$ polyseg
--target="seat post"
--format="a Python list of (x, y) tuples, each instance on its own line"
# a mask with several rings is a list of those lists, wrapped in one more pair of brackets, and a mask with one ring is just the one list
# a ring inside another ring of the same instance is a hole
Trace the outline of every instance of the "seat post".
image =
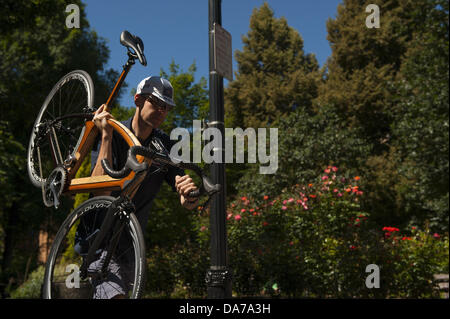
[(131, 68), (135, 63), (135, 58), (132, 53), (128, 50), (128, 55), (129, 57), (127, 63), (123, 66), (123, 70), (112, 91), (106, 103), (106, 111), (110, 112), (111, 106), (111, 105), (113, 101), (117, 95), (128, 73)]

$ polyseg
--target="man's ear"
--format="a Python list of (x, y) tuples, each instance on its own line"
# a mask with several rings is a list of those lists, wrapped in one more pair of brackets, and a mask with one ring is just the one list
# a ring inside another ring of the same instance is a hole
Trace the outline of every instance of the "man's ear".
[(136, 107), (140, 107), (144, 104), (145, 100), (145, 97), (141, 95), (137, 94), (134, 95), (134, 100)]

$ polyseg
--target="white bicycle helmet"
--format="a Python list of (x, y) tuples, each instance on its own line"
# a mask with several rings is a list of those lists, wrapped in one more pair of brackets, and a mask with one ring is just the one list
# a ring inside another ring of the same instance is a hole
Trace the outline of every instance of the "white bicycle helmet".
[(156, 97), (171, 106), (175, 106), (173, 98), (173, 88), (170, 82), (166, 79), (162, 78), (159, 76), (151, 76), (144, 79), (138, 84), (136, 94), (150, 94)]

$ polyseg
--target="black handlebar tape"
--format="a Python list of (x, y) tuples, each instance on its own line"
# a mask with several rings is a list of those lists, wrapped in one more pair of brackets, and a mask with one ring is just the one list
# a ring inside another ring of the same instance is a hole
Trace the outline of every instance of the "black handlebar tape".
[(101, 164), (107, 175), (111, 176), (111, 177), (119, 179), (122, 178), (126, 177), (131, 171), (132, 170), (125, 165), (120, 171), (116, 171), (112, 169), (111, 168), (107, 159), (102, 159), (101, 162)]
[(100, 162), (103, 168), (108, 175), (114, 178), (119, 178), (117, 179), (123, 178), (129, 175), (131, 171), (138, 172), (145, 170), (147, 170), (148, 166), (147, 162), (139, 163), (136, 158), (136, 154), (144, 156), (150, 155), (151, 154), (146, 154), (145, 149), (141, 147), (142, 150), (135, 147), (131, 147), (128, 152), (127, 160), (124, 167), (120, 171), (116, 171), (111, 168), (107, 159), (104, 159)]

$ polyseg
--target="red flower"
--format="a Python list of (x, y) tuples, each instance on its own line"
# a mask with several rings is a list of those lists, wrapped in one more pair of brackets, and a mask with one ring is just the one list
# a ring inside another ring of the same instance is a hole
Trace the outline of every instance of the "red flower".
[(247, 209), (241, 209), (241, 213), (244, 213), (246, 210)]
[(268, 226), (269, 224), (269, 223), (265, 221), (261, 224), (264, 226)]
[(241, 220), (241, 216), (239, 215), (237, 215), (234, 217), (236, 221), (237, 221)]
[(392, 227), (383, 227), (382, 231), (383, 229), (383, 231), (392, 232), (398, 232), (399, 230), (398, 228)]
[(440, 235), (438, 233), (434, 233), (433, 236), (435, 238), (440, 238)]
[(242, 201), (246, 201), (248, 199), (245, 197), (246, 196), (242, 197), (241, 198)]
[(264, 200), (268, 200), (269, 196), (265, 195), (263, 198)]

